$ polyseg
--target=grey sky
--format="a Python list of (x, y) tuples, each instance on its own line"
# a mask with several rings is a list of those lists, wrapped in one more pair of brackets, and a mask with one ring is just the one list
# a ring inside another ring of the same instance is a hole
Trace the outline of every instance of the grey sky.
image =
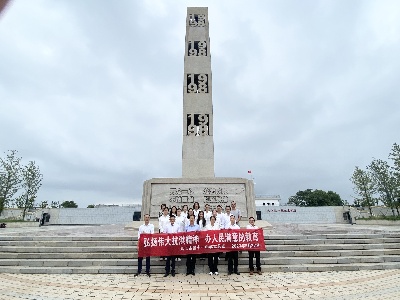
[(34, 159), (45, 176), (38, 200), (58, 201), (73, 200), (82, 208), (89, 204), (141, 202), (143, 180), (155, 177), (181, 177), (183, 67), (186, 6), (209, 6), (209, 14), (213, 80), (215, 171), (218, 177), (248, 177), (247, 170), (252, 170), (256, 185), (256, 194), (279, 194), (284, 201), (299, 190), (314, 189), (332, 190), (351, 203), (352, 187), (349, 179), (356, 165), (364, 168), (374, 157), (386, 159), (393, 143), (399, 143), (400, 112), (400, 3), (395, 1), (164, 1), (42, 0), (38, 1), (19, 0), (11, 2), (0, 18), (0, 153), (13, 149), (17, 150), (25, 163)]

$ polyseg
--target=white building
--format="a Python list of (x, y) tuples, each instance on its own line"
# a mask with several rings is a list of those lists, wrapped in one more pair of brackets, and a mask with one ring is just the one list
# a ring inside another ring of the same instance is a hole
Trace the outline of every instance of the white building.
[(263, 206), (280, 206), (280, 202), (281, 200), (280, 195), (256, 195), (255, 198), (255, 205), (256, 207)]

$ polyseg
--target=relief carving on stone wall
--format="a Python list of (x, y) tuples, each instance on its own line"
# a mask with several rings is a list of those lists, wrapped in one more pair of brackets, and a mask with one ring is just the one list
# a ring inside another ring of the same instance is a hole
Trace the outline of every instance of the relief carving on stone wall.
[(221, 205), (229, 202), (228, 192), (225, 188), (220, 188), (209, 187), (203, 188), (201, 195), (195, 195), (192, 188), (179, 188), (171, 187), (169, 194), (169, 201), (171, 204), (180, 203), (185, 204), (194, 203), (195, 201), (200, 202), (202, 209), (204, 204), (209, 204), (211, 208), (215, 208), (219, 204)]
[(194, 198), (192, 189), (190, 188), (186, 189), (176, 188), (170, 188), (170, 197), (169, 201), (173, 203), (192, 203), (194, 202)]

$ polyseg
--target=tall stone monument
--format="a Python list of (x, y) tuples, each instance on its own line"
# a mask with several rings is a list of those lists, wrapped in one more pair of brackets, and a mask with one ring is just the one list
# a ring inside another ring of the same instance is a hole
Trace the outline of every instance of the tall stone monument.
[(208, 15), (208, 7), (190, 7), (187, 9), (183, 88), (183, 133), (182, 156), (182, 178), (153, 178), (144, 182), (142, 201), (142, 216), (148, 212), (152, 218), (158, 217), (161, 204), (180, 207), (187, 205), (192, 208), (194, 202), (199, 202), (202, 210), (207, 202), (213, 208), (220, 204), (223, 208), (234, 200), (237, 204), (237, 208), (242, 212), (242, 217), (246, 219), (251, 216), (255, 216), (255, 202), (253, 181), (242, 178), (229, 178), (215, 177), (214, 170), (213, 114), (211, 60)]

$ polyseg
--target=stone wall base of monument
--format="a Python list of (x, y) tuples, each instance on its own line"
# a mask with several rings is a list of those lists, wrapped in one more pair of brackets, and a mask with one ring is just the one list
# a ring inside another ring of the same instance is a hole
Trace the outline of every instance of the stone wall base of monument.
[(206, 203), (215, 209), (220, 204), (224, 209), (226, 205), (230, 205), (232, 201), (236, 201), (237, 207), (241, 212), (244, 220), (248, 219), (248, 217), (255, 216), (255, 204), (254, 185), (253, 181), (243, 178), (214, 177), (212, 178), (154, 178), (144, 182), (142, 201), (142, 216), (147, 213), (153, 218), (157, 218), (159, 213), (161, 204), (165, 204), (169, 207), (175, 206), (182, 207), (185, 205), (192, 208), (196, 201), (200, 204), (200, 209), (203, 210)]

